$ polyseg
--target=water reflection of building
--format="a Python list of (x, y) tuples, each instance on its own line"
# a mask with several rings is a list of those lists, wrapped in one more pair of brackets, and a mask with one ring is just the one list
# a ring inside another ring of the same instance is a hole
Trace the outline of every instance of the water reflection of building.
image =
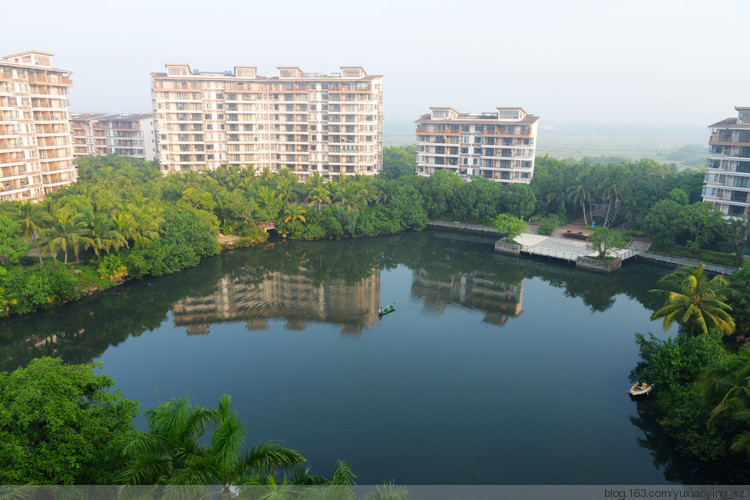
[(183, 299), (176, 303), (173, 309), (173, 317), (176, 326), (186, 326), (188, 335), (203, 335), (208, 333), (211, 323), (244, 322), (248, 330), (263, 330), (268, 328), (268, 320), (281, 318), (286, 321), (285, 328), (289, 330), (303, 330), (310, 320), (341, 325), (343, 333), (360, 333), (363, 327), (374, 324), (377, 320), (377, 313), (379, 305), (380, 271), (374, 271), (371, 275), (354, 284), (347, 284), (342, 281), (331, 281), (316, 285), (306, 275), (285, 275), (278, 272), (270, 273), (262, 283), (254, 283), (226, 277), (217, 282), (218, 291), (212, 295)]
[(413, 280), (411, 290), (411, 296), (424, 298), (424, 308), (441, 314), (450, 302), (466, 306), (485, 312), (483, 321), (489, 323), (503, 326), (509, 317), (517, 317), (522, 313), (523, 281), (513, 284), (496, 281), (496, 276), (478, 272), (453, 275), (446, 279), (438, 279), (431, 277), (427, 271), (423, 270), (413, 271)]

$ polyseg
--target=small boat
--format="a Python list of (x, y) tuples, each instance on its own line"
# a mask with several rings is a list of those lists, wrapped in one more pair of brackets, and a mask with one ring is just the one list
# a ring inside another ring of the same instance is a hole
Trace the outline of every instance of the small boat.
[(394, 302), (384, 307), (379, 309), (378, 316), (381, 317), (384, 315), (394, 311), (395, 309), (395, 302)]
[(631, 397), (635, 398), (638, 397), (648, 396), (653, 389), (653, 385), (650, 385), (644, 382), (638, 382), (632, 386), (629, 392)]

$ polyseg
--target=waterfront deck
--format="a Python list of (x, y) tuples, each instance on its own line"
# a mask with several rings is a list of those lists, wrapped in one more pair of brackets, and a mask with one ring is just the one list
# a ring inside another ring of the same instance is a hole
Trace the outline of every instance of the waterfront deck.
[[(523, 233), (514, 240), (520, 244), (520, 251), (525, 254), (543, 256), (575, 263), (581, 257), (588, 257), (595, 256), (597, 252), (587, 249), (587, 241), (561, 237), (568, 229), (588, 235), (594, 232), (590, 230), (582, 229), (574, 225), (558, 227), (550, 236), (536, 234), (536, 225), (529, 224), (530, 232)], [(685, 266), (696, 267), (703, 261), (658, 253), (650, 252), (650, 241), (645, 238), (633, 238), (625, 247), (613, 255), (623, 261), (636, 257), (650, 262), (673, 267)], [(496, 227), (452, 221), (429, 221), (427, 227), (490, 235), (500, 233)], [(730, 275), (739, 268), (703, 262), (706, 271), (718, 274)]]
[[(597, 256), (597, 252), (587, 248), (586, 241), (563, 238), (527, 233), (523, 233), (514, 240), (520, 244), (522, 253), (544, 256), (572, 262), (576, 262), (581, 257)], [(615, 257), (625, 260), (638, 254), (638, 250), (634, 249), (624, 248), (614, 254)]]

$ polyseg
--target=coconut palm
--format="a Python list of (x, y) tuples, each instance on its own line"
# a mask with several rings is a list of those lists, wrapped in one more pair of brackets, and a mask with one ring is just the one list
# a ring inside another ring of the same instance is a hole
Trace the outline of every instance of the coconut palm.
[(277, 198), (287, 204), (297, 203), (298, 199), (297, 191), (300, 186), (298, 178), (295, 173), (292, 173), (280, 178), (277, 188)]
[(284, 214), (284, 223), (292, 222), (293, 223), (297, 221), (306, 222), (306, 218), (305, 217), (307, 213), (305, 207), (298, 205), (289, 205)]
[(665, 329), (669, 328), (675, 321), (685, 327), (690, 335), (705, 333), (712, 328), (725, 335), (729, 335), (734, 332), (735, 324), (733, 318), (726, 312), (732, 308), (724, 302), (725, 295), (728, 291), (728, 282), (722, 276), (718, 275), (709, 280), (706, 275), (704, 265), (700, 264), (697, 268), (682, 267), (661, 280), (659, 284), (666, 288), (649, 290), (666, 298), (665, 305), (651, 316), (652, 320), (663, 318), (663, 324)]
[(68, 264), (68, 248), (72, 247), (76, 259), (76, 263), (79, 263), (79, 253), (81, 245), (89, 246), (93, 246), (93, 241), (90, 237), (90, 231), (87, 226), (83, 213), (72, 213), (71, 211), (63, 209), (56, 212), (53, 216), (49, 218), (50, 225), (45, 235), (46, 245), (42, 251), (48, 253), (56, 259), (57, 254), (61, 249), (64, 254), (64, 263)]
[(118, 240), (120, 243), (119, 247), (123, 245), (130, 250), (129, 240), (136, 240), (136, 223), (132, 216), (127, 211), (123, 210), (112, 217), (113, 230), (118, 234)]
[(18, 206), (18, 212), (15, 221), (21, 226), (22, 234), (24, 241), (28, 243), (35, 239), (37, 239), (40, 233), (40, 223), (41, 217), (38, 209), (38, 205), (32, 204), (28, 200)]
[(92, 242), (91, 246), (99, 261), (102, 249), (108, 253), (112, 249), (121, 247), (121, 239), (119, 234), (112, 230), (112, 224), (110, 218), (105, 214), (101, 212), (97, 212), (89, 222), (90, 232)]
[(357, 183), (353, 181), (344, 182), (341, 188), (337, 193), (337, 199), (334, 203), (335, 206), (345, 207), (349, 213), (354, 209), (364, 208), (367, 204), (369, 194), (366, 189), (362, 187)]
[[(42, 226), (42, 221), (43, 217), (38, 204), (31, 204), (28, 200), (18, 206), (18, 210), (13, 219), (21, 226), (22, 236), (25, 242), (30, 244), (33, 240), (41, 244), (40, 237), (43, 231)], [(39, 255), (40, 266), (43, 263), (41, 249)]]
[(263, 484), (268, 479), (283, 474), (305, 460), (299, 453), (272, 442), (257, 444), (242, 454), (246, 434), (245, 427), (236, 412), (229, 412), (231, 398), (225, 395), (221, 398), (217, 409), (194, 406), (186, 398), (172, 399), (146, 413), (148, 429), (144, 434), (136, 431), (125, 445), (122, 452), (127, 464), (118, 481), (124, 485), (166, 485), (164, 496), (180, 492), (180, 485), (223, 485), (227, 494), (232, 486), (239, 484)]
[(150, 207), (145, 207), (140, 209), (136, 209), (132, 211), (132, 218), (134, 223), (133, 228), (133, 239), (135, 243), (142, 241), (145, 243), (149, 243), (161, 236), (163, 232), (161, 227), (165, 221), (161, 214), (161, 210)]
[(568, 195), (573, 203), (581, 206), (583, 211), (584, 223), (586, 226), (588, 223), (586, 212), (586, 203), (590, 201), (591, 195), (583, 181), (579, 181), (579, 183), (568, 190)]
[[(706, 369), (703, 375), (704, 384), (704, 395), (707, 402), (712, 405), (716, 405), (711, 412), (709, 426), (713, 426), (720, 420), (729, 418), (743, 423), (746, 429), (750, 423), (750, 347), (745, 346), (737, 353)], [(742, 431), (735, 435), (730, 449), (735, 452), (747, 452), (750, 456), (750, 431)]]

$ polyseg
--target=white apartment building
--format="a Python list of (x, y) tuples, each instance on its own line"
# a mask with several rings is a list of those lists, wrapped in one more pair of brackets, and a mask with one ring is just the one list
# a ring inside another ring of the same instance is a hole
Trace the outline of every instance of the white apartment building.
[(186, 64), (166, 64), (167, 73), (152, 73), (152, 92), (156, 126), (158, 158), (162, 171), (211, 170), (223, 165), (243, 167), (254, 166), (257, 172), (266, 167), (274, 171), (286, 166), (303, 179), (316, 172), (328, 180), (343, 175), (376, 175), (382, 168), (383, 76), (369, 75), (360, 67), (342, 65), (340, 74), (305, 73), (298, 67), (278, 66), (279, 76), (259, 76), (254, 66), (237, 66), (231, 71), (215, 73), (193, 70)]
[(709, 152), (703, 190), (703, 201), (713, 203), (715, 208), (730, 216), (744, 216), (748, 214), (750, 187), (750, 107), (734, 107), (738, 114), (738, 118), (728, 118), (709, 126), (711, 133), (709, 141)]
[(52, 52), (29, 51), (0, 58), (0, 201), (41, 199), (45, 194), (54, 191), (60, 186), (74, 182), (78, 174), (73, 160), (72, 139), (69, 117), (68, 88), (72, 86), (70, 71), (53, 68), (51, 62)]
[(137, 158), (148, 161), (156, 160), (156, 138), (153, 114), (117, 114), (85, 113), (71, 115), (71, 122), (74, 144), (74, 154), (76, 158), (83, 156), (115, 154)]
[(495, 112), (473, 114), (461, 113), (450, 107), (430, 107), (431, 112), (417, 119), (417, 174), (427, 177), (442, 169), (454, 172), (465, 178), (477, 176), (500, 182), (529, 184), (533, 177), (537, 131), (539, 117), (529, 114), (521, 107), (498, 107)]

